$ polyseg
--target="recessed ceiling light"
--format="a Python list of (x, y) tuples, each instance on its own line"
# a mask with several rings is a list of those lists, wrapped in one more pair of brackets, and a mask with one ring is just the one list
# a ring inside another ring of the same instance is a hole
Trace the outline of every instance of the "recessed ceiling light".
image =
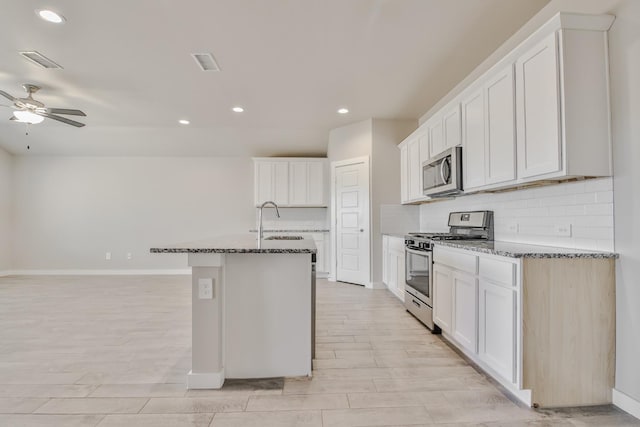
[(44, 9), (42, 10), (36, 10), (36, 12), (40, 18), (41, 18), (46, 21), (53, 23), (62, 23), (66, 21), (65, 17), (51, 10)]
[(235, 106), (237, 107), (233, 107), (232, 110), (233, 111), (237, 113), (241, 113), (244, 112), (244, 108), (239, 106)]
[(346, 108), (341, 108), (337, 110), (337, 113), (341, 114), (345, 114), (349, 113), (349, 110)]
[(180, 124), (185, 125), (189, 125), (190, 123), (190, 121), (185, 119), (180, 119), (179, 122)]

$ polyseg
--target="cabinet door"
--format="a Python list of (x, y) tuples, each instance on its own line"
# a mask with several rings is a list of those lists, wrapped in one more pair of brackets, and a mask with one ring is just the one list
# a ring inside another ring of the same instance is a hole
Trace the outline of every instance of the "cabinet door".
[(405, 254), (404, 250), (400, 250), (397, 254), (396, 261), (397, 261), (396, 272), (397, 277), (396, 278), (396, 295), (402, 300), (404, 300), (405, 284), (406, 279), (405, 278)]
[(326, 206), (327, 204), (325, 198), (325, 165), (324, 161), (311, 161), (307, 163), (307, 191), (306, 204), (313, 206)]
[(401, 161), (400, 168), (401, 178), (400, 176), (401, 188), (401, 203), (405, 203), (409, 201), (409, 186), (408, 182), (409, 176), (408, 153), (408, 147), (409, 146), (405, 145), (400, 148), (400, 157)]
[(289, 177), (288, 162), (284, 162), (256, 161), (254, 166), (255, 178), (255, 195), (254, 200), (257, 207), (266, 201), (273, 201), (277, 204), (283, 206), (289, 204)]
[(289, 203), (292, 205), (305, 205), (307, 202), (308, 168), (308, 163), (304, 161), (291, 161), (289, 164), (289, 183), (290, 187), (289, 192)]
[(473, 353), (477, 353), (477, 280), (475, 276), (460, 272), (454, 271), (452, 276), (453, 290), (453, 320), (452, 324), (453, 330), (453, 336), (460, 344)]
[(414, 139), (408, 143), (409, 156), (408, 160), (409, 164), (409, 196), (410, 200), (416, 200), (422, 198), (422, 167), (420, 161), (420, 143), (419, 139)]
[(519, 58), (516, 63), (517, 115), (517, 142), (518, 178), (525, 178), (555, 172), (561, 170), (561, 139), (560, 110), (559, 65), (556, 37), (554, 33), (535, 46)]
[(315, 244), (317, 249), (316, 260), (316, 271), (319, 272), (324, 273), (328, 272), (327, 264), (327, 260), (325, 248), (325, 243), (324, 239), (314, 239)]
[[(420, 170), (424, 162), (428, 161), (430, 156), (429, 153), (429, 134), (425, 129), (425, 133), (418, 137), (419, 142), (420, 164)], [(420, 175), (422, 179), (422, 174), (420, 174)]]
[(442, 120), (440, 115), (432, 120), (428, 126), (429, 132), (429, 138), (430, 158), (439, 154), (444, 151), (445, 147), (444, 138), (444, 134)]
[(462, 129), (464, 149), (463, 152), (464, 160), (463, 165), (464, 169), (463, 178), (464, 182), (463, 187), (466, 191), (485, 185), (485, 114), (484, 91), (482, 87), (472, 93), (462, 101)]
[(279, 205), (289, 205), (289, 173), (288, 162), (273, 162), (273, 188), (272, 201)]
[(389, 247), (388, 243), (389, 239), (389, 236), (383, 234), (382, 239), (382, 283), (388, 286), (388, 259)]
[(444, 143), (444, 149), (455, 147), (461, 144), (461, 128), (460, 105), (456, 102), (454, 105), (448, 108), (443, 117)]
[(389, 269), (388, 270), (388, 281), (387, 285), (389, 289), (393, 292), (398, 286), (397, 282), (398, 274), (398, 259), (397, 252), (390, 248), (388, 254), (387, 264)]
[(486, 152), (485, 156), (486, 172), (486, 184), (493, 184), (516, 179), (515, 136), (515, 105), (513, 64), (510, 65), (500, 72), (486, 84)]
[(517, 378), (515, 369), (516, 365), (517, 346), (516, 331), (516, 290), (498, 285), (480, 278), (479, 285), (479, 357), (497, 373), (511, 383), (515, 383)]
[(453, 301), (453, 293), (452, 270), (439, 264), (434, 264), (433, 273), (433, 313), (434, 321), (444, 332), (451, 333)]

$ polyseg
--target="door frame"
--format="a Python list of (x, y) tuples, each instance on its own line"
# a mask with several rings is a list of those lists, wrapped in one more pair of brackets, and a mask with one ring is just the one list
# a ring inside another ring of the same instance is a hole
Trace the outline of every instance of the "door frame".
[(371, 262), (372, 256), (372, 249), (371, 244), (372, 240), (371, 225), (372, 227), (371, 206), (371, 198), (372, 194), (371, 183), (371, 175), (370, 160), (369, 155), (342, 160), (330, 162), (330, 178), (331, 182), (330, 191), (330, 237), (331, 241), (330, 248), (330, 264), (329, 281), (337, 281), (337, 218), (336, 183), (336, 168), (361, 163), (365, 165), (367, 171), (366, 175), (368, 191), (367, 217), (368, 221), (368, 261), (369, 268), (364, 283), (365, 288), (373, 288), (373, 284), (371, 280), (372, 274)]

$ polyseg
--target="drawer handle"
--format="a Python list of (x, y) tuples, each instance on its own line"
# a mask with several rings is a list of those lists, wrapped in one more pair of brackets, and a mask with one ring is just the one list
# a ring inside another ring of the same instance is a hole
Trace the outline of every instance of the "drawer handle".
[(419, 307), (420, 307), (420, 304), (416, 301), (412, 299), (413, 304)]

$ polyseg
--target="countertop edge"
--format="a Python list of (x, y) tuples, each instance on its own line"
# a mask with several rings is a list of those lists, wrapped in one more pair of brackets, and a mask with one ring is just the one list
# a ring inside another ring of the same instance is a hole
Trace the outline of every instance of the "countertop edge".
[(213, 253), (223, 254), (226, 253), (230, 254), (243, 253), (259, 253), (282, 254), (288, 254), (301, 253), (316, 254), (318, 249), (301, 248), (299, 249), (293, 248), (282, 249), (272, 248), (267, 248), (235, 249), (213, 248), (150, 248), (150, 253)]
[[(499, 242), (507, 244), (519, 244), (531, 246), (538, 246), (542, 248), (548, 248), (552, 250), (556, 250), (561, 249), (569, 252), (513, 252), (502, 250), (472, 246), (469, 242), (459, 241), (455, 242), (449, 241), (433, 241), (434, 245), (437, 245), (475, 252), (512, 258), (536, 258), (540, 259), (547, 258), (569, 258), (567, 259), (578, 258), (605, 259), (618, 259), (620, 254), (612, 252), (603, 252), (582, 250), (569, 248), (565, 248), (528, 244), (513, 242)], [(570, 252), (574, 250), (577, 252)]]

